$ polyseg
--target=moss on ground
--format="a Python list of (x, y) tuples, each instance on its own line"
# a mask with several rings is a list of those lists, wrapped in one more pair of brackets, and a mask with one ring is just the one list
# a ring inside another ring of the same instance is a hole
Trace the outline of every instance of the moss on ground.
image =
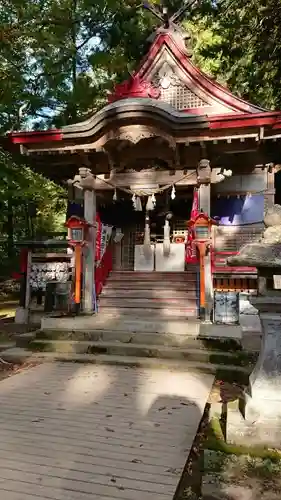
[(248, 455), (251, 457), (263, 459), (267, 460), (268, 459), (274, 462), (280, 462), (281, 466), (281, 451), (272, 449), (269, 449), (265, 447), (252, 447), (239, 445), (229, 444), (225, 441), (222, 429), (219, 418), (213, 417), (210, 421), (208, 427), (204, 444), (204, 449), (220, 452), (230, 455)]

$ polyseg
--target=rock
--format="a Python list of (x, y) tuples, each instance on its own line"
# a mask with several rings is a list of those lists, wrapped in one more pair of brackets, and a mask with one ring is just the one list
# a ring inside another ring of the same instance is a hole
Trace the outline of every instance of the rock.
[(265, 216), (264, 221), (266, 227), (281, 226), (281, 205), (277, 205), (277, 204), (268, 210)]
[(267, 213), (264, 220), (266, 228), (262, 237), (258, 242), (250, 243), (243, 246), (240, 250), (238, 254), (228, 259), (228, 264), (235, 266), (264, 267), (281, 267), (281, 205), (274, 205)]

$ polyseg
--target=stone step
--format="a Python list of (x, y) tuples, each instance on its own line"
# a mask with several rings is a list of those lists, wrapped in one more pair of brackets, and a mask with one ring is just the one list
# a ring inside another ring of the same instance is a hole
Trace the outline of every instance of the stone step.
[(101, 296), (99, 299), (100, 308), (104, 309), (105, 307), (112, 308), (136, 308), (143, 309), (147, 308), (152, 309), (166, 309), (171, 311), (173, 309), (179, 309), (185, 311), (189, 309), (196, 309), (196, 297), (192, 298), (157, 298), (153, 297), (143, 298), (133, 298), (117, 297), (113, 298), (111, 297)]
[[(143, 333), (154, 333), (178, 335), (185, 335), (189, 332), (196, 336), (199, 334), (200, 322), (195, 318), (189, 318), (184, 317), (180, 319), (176, 315), (172, 317), (167, 315), (166, 317), (153, 314), (153, 319), (147, 319), (147, 314), (140, 316), (135, 315), (133, 310), (129, 309), (129, 313), (120, 318), (120, 314), (112, 312), (107, 314), (104, 313), (91, 316), (86, 316), (64, 317), (58, 318), (43, 316), (41, 328), (44, 332), (49, 330), (54, 331), (78, 332), (80, 331), (85, 332), (106, 331), (127, 332), (132, 333), (136, 332)], [(225, 330), (224, 326), (220, 331), (222, 337)], [(240, 334), (239, 327), (233, 327), (239, 329)]]
[(90, 354), (99, 355), (104, 354), (108, 355), (129, 356), (163, 359), (185, 360), (203, 363), (230, 364), (237, 366), (241, 366), (248, 358), (247, 353), (237, 352), (231, 352), (203, 349), (168, 346), (124, 343), (113, 341), (109, 342), (101, 341), (82, 341), (36, 339), (29, 344), (29, 349), (35, 352), (53, 352), (65, 354)]
[(134, 306), (128, 307), (122, 307), (119, 305), (114, 304), (108, 305), (100, 305), (99, 309), (99, 313), (104, 316), (104, 319), (115, 318), (115, 320), (124, 316), (133, 316), (137, 319), (147, 318), (149, 316), (154, 320), (162, 320), (168, 322), (172, 319), (177, 318), (197, 318), (198, 314), (197, 307), (195, 307), (195, 301), (193, 306), (183, 308), (175, 307), (170, 307), (170, 304), (165, 306), (154, 307), (150, 304), (148, 308), (146, 304), (143, 308)]
[(0, 353), (8, 349), (16, 346), (16, 341), (11, 341), (7, 342), (0, 342)]
[(17, 347), (21, 347), (25, 348), (28, 347), (29, 343), (35, 338), (37, 334), (41, 333), (41, 331), (39, 330), (35, 330), (37, 331), (25, 333), (23, 334), (19, 334), (15, 335), (15, 339), (16, 345)]
[(174, 347), (203, 349), (223, 351), (241, 351), (241, 339), (225, 338), (221, 336), (213, 337), (200, 336), (198, 325), (191, 325), (185, 334), (180, 334), (176, 333), (172, 334), (163, 334), (147, 332), (129, 332), (109, 330), (97, 330), (92, 332), (86, 331), (69, 332), (63, 331), (37, 331), (36, 335), (31, 336), (21, 335), (17, 337), (17, 347), (28, 347), (29, 343), (36, 338), (36, 340), (46, 340), (57, 341), (62, 340), (71, 341), (104, 342), (137, 345), (141, 344), (149, 347), (151, 345), (165, 347)]
[(249, 369), (241, 366), (237, 366), (229, 364), (227, 365), (194, 362), (185, 360), (162, 359), (143, 357), (111, 355), (101, 354), (97, 355), (91, 354), (64, 353), (46, 352), (33, 352), (29, 350), (21, 348), (11, 348), (2, 353), (3, 359), (8, 362), (23, 363), (27, 361), (32, 362), (47, 360), (48, 361), (68, 361), (108, 365), (136, 366), (144, 368), (149, 368), (160, 369), (164, 368), (175, 371), (179, 370), (182, 371), (210, 373), (220, 373), (220, 376), (227, 372), (231, 376), (244, 376), (248, 381)]
[(144, 298), (145, 299), (181, 299), (196, 298), (196, 290), (185, 290), (183, 291), (171, 289), (162, 289), (154, 290), (142, 289), (127, 289), (119, 288), (115, 289), (113, 288), (109, 288), (106, 286), (101, 293), (100, 297), (114, 298), (123, 298), (140, 299)]

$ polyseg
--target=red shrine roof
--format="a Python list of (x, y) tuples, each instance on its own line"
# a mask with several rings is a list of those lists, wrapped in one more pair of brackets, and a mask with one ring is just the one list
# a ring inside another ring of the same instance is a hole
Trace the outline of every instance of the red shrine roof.
[[(165, 113), (166, 119), (170, 119), (182, 121), (193, 115), (196, 129), (196, 120), (204, 117), (207, 128), (211, 131), (242, 128), (265, 127), (276, 134), (281, 128), (281, 111), (268, 111), (258, 106), (253, 105), (235, 96), (226, 88), (211, 79), (197, 68), (191, 61), (190, 55), (185, 46), (184, 39), (179, 33), (171, 30), (159, 29), (148, 53), (143, 60), (138, 69), (128, 80), (116, 86), (108, 98), (109, 104), (99, 111), (88, 120), (56, 130), (33, 132), (17, 132), (10, 134), (11, 139), (14, 144), (29, 144), (54, 142), (88, 136), (96, 129), (104, 117), (109, 117), (112, 112), (121, 114), (122, 107), (129, 105), (138, 107), (141, 101), (149, 113), (160, 112)], [(164, 105), (170, 109), (163, 109)], [(193, 118), (188, 118), (191, 123)]]
[(190, 60), (190, 55), (185, 47), (183, 38), (179, 37), (178, 33), (163, 30), (158, 33), (147, 54), (136, 73), (126, 81), (116, 86), (113, 92), (109, 97), (109, 102), (130, 97), (149, 97), (167, 102), (178, 110), (211, 116), (211, 115), (231, 113), (260, 113), (266, 110), (258, 106), (253, 105), (235, 96), (227, 89), (211, 79), (197, 68)]

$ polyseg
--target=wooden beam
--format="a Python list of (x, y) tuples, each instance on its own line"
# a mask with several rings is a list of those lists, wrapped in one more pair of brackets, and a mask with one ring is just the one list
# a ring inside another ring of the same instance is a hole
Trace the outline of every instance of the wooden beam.
[(184, 170), (178, 171), (145, 171), (125, 173), (117, 173), (113, 172), (109, 178), (104, 175), (97, 176), (95, 180), (95, 190), (113, 190), (115, 186), (118, 188), (131, 186), (131, 185), (143, 187), (146, 185), (156, 184), (160, 186), (177, 183), (178, 186), (188, 186), (196, 184), (197, 179), (196, 170), (192, 170), (185, 175)]

